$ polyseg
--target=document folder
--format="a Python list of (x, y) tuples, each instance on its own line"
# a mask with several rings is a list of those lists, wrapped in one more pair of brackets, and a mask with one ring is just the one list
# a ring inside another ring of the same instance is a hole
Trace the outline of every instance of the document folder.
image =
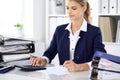
[(15, 54), (19, 54), (32, 53), (35, 51), (34, 41), (28, 40), (19, 39), (11, 38), (6, 38), (6, 37), (2, 40), (3, 42), (0, 46), (0, 55), (4, 55)]
[(114, 74), (115, 77), (117, 75), (118, 77), (118, 73), (120, 76), (120, 57), (118, 56), (117, 56), (110, 54), (98, 51), (96, 51), (93, 57), (92, 64), (93, 69), (92, 70), (91, 75), (91, 79), (93, 80), (97, 80), (99, 75), (99, 79), (101, 75), (103, 79), (106, 75), (107, 76), (109, 75), (107, 74), (112, 75)]
[(120, 14), (120, 0), (118, 0), (118, 2), (117, 6), (118, 4), (117, 9), (117, 13)]
[(117, 0), (110, 0), (110, 11), (109, 9), (110, 14), (116, 14), (117, 12)]
[(101, 3), (100, 8), (100, 13), (104, 14), (108, 14), (109, 12), (109, 7), (108, 9), (109, 5), (108, 7), (109, 3), (108, 5), (109, 1), (108, 3), (109, 0), (100, 0)]

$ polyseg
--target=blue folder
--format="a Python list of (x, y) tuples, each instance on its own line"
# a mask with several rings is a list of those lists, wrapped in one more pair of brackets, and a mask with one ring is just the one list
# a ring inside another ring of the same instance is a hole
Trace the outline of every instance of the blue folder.
[(120, 56), (117, 56), (103, 52), (99, 51), (96, 51), (94, 54), (92, 62), (92, 67), (97, 70), (106, 71), (113, 72), (120, 73), (119, 69), (118, 71), (104, 69), (102, 68), (98, 68), (98, 66), (100, 58), (103, 58), (116, 63), (119, 64), (120, 64)]

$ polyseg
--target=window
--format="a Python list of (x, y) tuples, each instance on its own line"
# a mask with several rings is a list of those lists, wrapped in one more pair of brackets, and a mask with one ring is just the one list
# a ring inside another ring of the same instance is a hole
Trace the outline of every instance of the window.
[(33, 15), (33, 14), (32, 10), (33, 12), (32, 6), (33, 8), (33, 5), (32, 1), (34, 0), (0, 0), (0, 35), (8, 36), (17, 37), (18, 37), (17, 32), (14, 26), (14, 25), (18, 23), (22, 24), (24, 28), (22, 30), (23, 34), (26, 36), (32, 37), (33, 33), (32, 28), (33, 28), (33, 24), (32, 23), (33, 19), (31, 15)]

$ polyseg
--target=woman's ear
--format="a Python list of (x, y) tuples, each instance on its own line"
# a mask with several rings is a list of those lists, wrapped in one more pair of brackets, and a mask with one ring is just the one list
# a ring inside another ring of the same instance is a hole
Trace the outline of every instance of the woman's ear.
[(83, 11), (85, 12), (87, 9), (87, 2), (86, 5), (83, 6)]

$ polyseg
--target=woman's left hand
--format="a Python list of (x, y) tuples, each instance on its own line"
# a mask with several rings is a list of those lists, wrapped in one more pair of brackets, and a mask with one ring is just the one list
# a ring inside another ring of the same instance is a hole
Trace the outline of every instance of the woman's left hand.
[(76, 64), (75, 62), (71, 60), (68, 60), (64, 62), (63, 66), (67, 68), (68, 70), (68, 71), (72, 72), (81, 71), (86, 71), (90, 70), (90, 68), (88, 64), (84, 63), (80, 64)]
[(80, 71), (78, 70), (79, 68), (78, 64), (74, 63), (72, 60), (68, 60), (64, 62), (63, 66), (67, 68), (68, 70), (68, 71), (72, 72), (76, 71)]

